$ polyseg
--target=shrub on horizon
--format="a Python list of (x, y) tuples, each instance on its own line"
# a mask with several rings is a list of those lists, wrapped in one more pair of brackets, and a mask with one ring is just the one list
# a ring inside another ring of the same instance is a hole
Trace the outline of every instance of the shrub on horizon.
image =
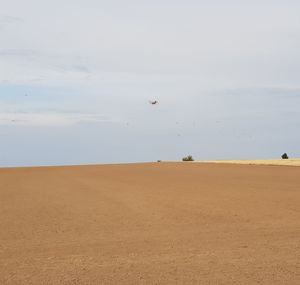
[(193, 157), (190, 155), (188, 156), (183, 158), (182, 161), (194, 161)]
[(283, 158), (281, 159), (289, 159), (288, 155), (286, 154), (288, 153), (284, 153), (281, 157)]

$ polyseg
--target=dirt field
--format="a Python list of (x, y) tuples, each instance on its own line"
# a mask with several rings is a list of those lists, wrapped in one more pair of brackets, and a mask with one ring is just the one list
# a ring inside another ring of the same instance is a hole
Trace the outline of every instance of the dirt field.
[(0, 284), (214, 284), (300, 284), (300, 168), (285, 166), (265, 166), (221, 164), (172, 163), (34, 168), (0, 169)]

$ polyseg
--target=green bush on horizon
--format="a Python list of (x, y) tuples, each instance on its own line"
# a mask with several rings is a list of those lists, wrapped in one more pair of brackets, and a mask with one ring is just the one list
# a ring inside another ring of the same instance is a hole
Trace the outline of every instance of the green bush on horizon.
[(281, 157), (283, 158), (281, 159), (289, 159), (288, 155), (286, 154), (288, 153), (284, 153)]
[(193, 157), (191, 155), (187, 155), (189, 156), (183, 158), (182, 161), (194, 161)]

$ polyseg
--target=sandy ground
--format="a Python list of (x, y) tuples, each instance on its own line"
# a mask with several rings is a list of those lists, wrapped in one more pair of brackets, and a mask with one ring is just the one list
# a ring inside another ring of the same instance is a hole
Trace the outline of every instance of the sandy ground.
[(282, 284), (300, 284), (300, 168), (296, 167), (183, 163), (155, 163), (146, 164), (93, 166), (0, 169), (0, 284)]

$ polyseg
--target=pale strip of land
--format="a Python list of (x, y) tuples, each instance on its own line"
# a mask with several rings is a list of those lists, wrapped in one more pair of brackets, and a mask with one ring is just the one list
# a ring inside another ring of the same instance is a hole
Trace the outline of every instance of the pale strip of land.
[(276, 166), (300, 166), (300, 159), (296, 158), (298, 159), (275, 159), (255, 160), (197, 160), (189, 162), (177, 161), (162, 161), (160, 162), (175, 163), (180, 163), (178, 162), (185, 163), (203, 163), (208, 164), (206, 163), (223, 164), (228, 164), (249, 165), (255, 165)]
[(268, 159), (266, 160), (223, 160), (203, 161), (196, 161), (194, 162), (205, 163), (232, 164), (236, 164), (255, 165), (261, 165), (288, 166), (300, 166), (300, 159)]

